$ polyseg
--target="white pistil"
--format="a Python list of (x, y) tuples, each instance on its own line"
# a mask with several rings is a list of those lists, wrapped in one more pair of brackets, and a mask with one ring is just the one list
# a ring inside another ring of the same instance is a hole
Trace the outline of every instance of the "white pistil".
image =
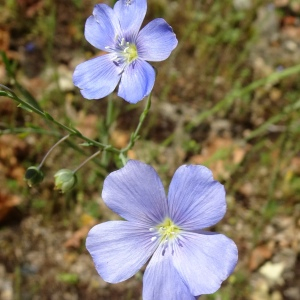
[(180, 234), (181, 230), (170, 218), (166, 218), (163, 222), (156, 227), (157, 232), (158, 232), (161, 243), (162, 249), (162, 255), (164, 255), (167, 249), (170, 249), (172, 255), (173, 255), (176, 247), (176, 245), (182, 246), (181, 242), (180, 241)]
[(174, 224), (172, 220), (170, 218), (166, 218), (162, 223), (155, 227), (153, 227), (149, 228), (149, 231), (154, 233), (154, 234), (151, 238), (151, 242), (155, 241), (159, 238), (162, 251), (162, 255), (165, 255), (165, 253), (169, 248), (171, 252), (169, 252), (173, 255), (175, 251), (176, 245), (182, 247), (182, 238), (180, 234), (181, 230), (178, 226)]
[(116, 41), (116, 45), (112, 47), (110, 46), (106, 46), (105, 49), (109, 52), (113, 54), (112, 59), (113, 61), (121, 67), (124, 68), (129, 64), (133, 62), (134, 60), (138, 58), (138, 55), (136, 45), (132, 43), (126, 41), (125, 38), (120, 38), (122, 39), (117, 42)]

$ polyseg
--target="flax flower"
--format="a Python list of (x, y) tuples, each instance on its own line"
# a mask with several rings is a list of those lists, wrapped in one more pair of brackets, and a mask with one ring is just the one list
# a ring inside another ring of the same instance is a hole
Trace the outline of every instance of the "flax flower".
[(162, 183), (154, 169), (150, 166), (138, 161), (130, 160), (123, 168), (110, 174), (105, 180), (102, 195), (103, 199), (107, 206), (122, 217), (124, 221), (110, 221), (97, 225), (91, 229), (87, 237), (86, 246), (92, 257), (99, 275), (107, 282), (116, 283), (126, 280), (132, 276), (151, 258), (144, 275), (143, 284), (143, 300), (194, 300), (201, 295), (213, 293), (218, 290), (221, 284), (232, 272), (237, 262), (238, 255), (235, 243), (224, 235), (203, 230), (205, 228), (213, 225), (222, 219), (226, 211), (225, 192), (223, 186), (218, 182), (213, 180), (212, 172), (204, 166), (194, 165), (183, 165), (176, 171), (169, 188), (168, 197), (166, 197)]
[(155, 79), (155, 72), (153, 68), (147, 61), (161, 61), (166, 59), (177, 44), (177, 40), (171, 28), (164, 19), (159, 18), (152, 21), (140, 30), (140, 28), (145, 16), (147, 8), (147, 0), (119, 0), (112, 8), (105, 4), (99, 4), (94, 7), (93, 15), (88, 18), (85, 25), (85, 36), (88, 42), (95, 47), (108, 53), (87, 61), (77, 66), (73, 75), (73, 81), (76, 86), (80, 88), (83, 96), (88, 99), (97, 99), (102, 98), (113, 92), (119, 82), (118, 95), (130, 103), (136, 103), (141, 100), (150, 93), (153, 87)]

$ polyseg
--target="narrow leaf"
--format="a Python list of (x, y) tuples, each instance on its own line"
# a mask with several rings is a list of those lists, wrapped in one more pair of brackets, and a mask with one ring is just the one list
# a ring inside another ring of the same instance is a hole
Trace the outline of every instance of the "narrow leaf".
[(31, 109), (26, 106), (22, 104), (18, 104), (17, 108), (18, 107), (21, 108), (29, 112), (33, 112)]

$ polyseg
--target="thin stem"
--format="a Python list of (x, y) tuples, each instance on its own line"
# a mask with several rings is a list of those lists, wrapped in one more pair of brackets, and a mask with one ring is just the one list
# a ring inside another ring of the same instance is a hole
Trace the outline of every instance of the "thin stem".
[(123, 154), (125, 153), (120, 153), (119, 157), (123, 165), (124, 166), (125, 166), (127, 162), (127, 157)]
[[(33, 133), (49, 135), (59, 137), (62, 135), (58, 132), (53, 131), (45, 130), (38, 128), (8, 128), (0, 130), (0, 137), (1, 135), (10, 134), (26, 134)], [(4, 126), (8, 127), (7, 124), (3, 124), (3, 127)], [(0, 124), (1, 126), (2, 124)]]
[[(188, 132), (200, 124), (205, 120), (211, 116), (219, 111), (228, 109), (232, 105), (236, 99), (240, 98), (243, 99), (243, 97), (253, 91), (262, 86), (274, 84), (283, 79), (292, 75), (300, 72), (300, 64), (291, 67), (286, 69), (280, 72), (275, 72), (266, 77), (252, 82), (245, 87), (239, 89), (235, 89), (228, 93), (224, 98), (211, 108), (202, 112), (201, 112), (188, 123), (185, 128)], [(246, 99), (242, 101), (247, 101)]]
[(8, 91), (5, 96), (6, 96), (14, 100), (20, 104), (19, 107), (21, 107), (31, 112), (34, 112), (42, 117), (43, 119), (48, 120), (55, 124), (59, 127), (65, 130), (71, 134), (76, 136), (82, 139), (88, 143), (88, 144), (101, 148), (106, 151), (117, 153), (121, 151), (109, 145), (107, 145), (88, 138), (80, 133), (77, 129), (73, 128), (71, 128), (55, 120), (50, 114), (39, 109), (25, 101), (21, 99), (10, 89), (0, 84), (0, 86)]
[(111, 125), (113, 121), (114, 104), (113, 101), (112, 97), (109, 97), (108, 102), (106, 117), (106, 129), (108, 130)]
[(62, 138), (56, 143), (52, 146), (46, 154), (38, 167), (38, 169), (40, 169), (44, 163), (46, 159), (55, 147), (59, 145), (59, 144), (65, 140), (70, 137), (70, 134), (67, 135)]
[(83, 166), (89, 161), (98, 155), (102, 152), (102, 149), (99, 150), (93, 154), (93, 155), (89, 157), (84, 161), (75, 169), (73, 170), (73, 174), (74, 174)]
[[(58, 137), (61, 137), (61, 134), (58, 132), (45, 130), (38, 128), (9, 128), (11, 129), (6, 129), (0, 130), (0, 136), (6, 134), (12, 134), (29, 133), (33, 133), (50, 135)], [(78, 152), (82, 155), (87, 156), (87, 153), (81, 149), (78, 145), (73, 143), (73, 142), (69, 140), (65, 142), (70, 146), (70, 147)], [(107, 175), (106, 174), (104, 170), (106, 168), (97, 160), (92, 161), (99, 167), (98, 170), (101, 174), (103, 176)], [(6, 124), (2, 125), (6, 127)]]
[(11, 89), (6, 86), (2, 84), (0, 84), (0, 87), (4, 89), (9, 91), (14, 94), (14, 93)]
[[(139, 137), (139, 133), (144, 122), (149, 112), (151, 105), (151, 101), (152, 93), (150, 93), (147, 99), (146, 105), (140, 117), (139, 122), (135, 130), (132, 134), (129, 142), (127, 146), (121, 149), (117, 149), (111, 145), (98, 142), (85, 136), (75, 128), (71, 128), (55, 120), (49, 113), (45, 112), (40, 109), (21, 99), (10, 89), (0, 83), (0, 87), (1, 87), (7, 91), (0, 93), (1, 97), (5, 92), (5, 96), (6, 96), (14, 100), (19, 103), (19, 107), (21, 107), (28, 111), (33, 112), (39, 115), (44, 119), (50, 121), (70, 134), (78, 137), (87, 142), (88, 145), (92, 145), (102, 149), (104, 151), (112, 152), (113, 153), (126, 155), (128, 151), (133, 147), (136, 141)], [(111, 122), (112, 114), (112, 106), (108, 106), (108, 119), (106, 122), (107, 124)]]
[[(105, 122), (103, 127), (104, 133), (102, 136), (102, 142), (106, 143), (106, 145), (109, 141), (109, 139), (110, 127), (114, 120), (113, 121), (114, 108), (114, 104), (112, 95), (109, 95), (108, 98), (106, 113), (106, 117)], [(102, 156), (101, 159), (102, 163), (106, 166), (109, 162), (109, 157), (108, 152), (105, 151)]]
[(119, 153), (127, 153), (134, 145), (136, 141), (139, 137), (139, 133), (142, 126), (148, 114), (151, 107), (151, 101), (152, 93), (150, 93), (147, 99), (147, 101), (144, 109), (140, 117), (139, 122), (134, 133), (132, 133), (130, 140), (127, 146), (119, 151)]

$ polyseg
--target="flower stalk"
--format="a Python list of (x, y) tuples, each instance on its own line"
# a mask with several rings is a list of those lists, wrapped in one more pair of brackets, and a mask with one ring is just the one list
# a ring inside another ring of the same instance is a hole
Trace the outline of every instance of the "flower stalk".
[(102, 152), (102, 150), (98, 150), (98, 151), (93, 154), (93, 155), (89, 157), (80, 164), (77, 168), (72, 171), (74, 175), (81, 167), (82, 167), (88, 162), (98, 155)]
[(45, 161), (50, 154), (54, 149), (56, 147), (65, 140), (70, 137), (70, 134), (67, 135), (62, 138), (51, 147), (46, 154), (39, 165), (38, 168), (39, 170), (42, 167)]
[(121, 149), (120, 154), (123, 153), (127, 154), (128, 151), (132, 148), (139, 137), (139, 133), (144, 122), (150, 110), (151, 106), (151, 102), (152, 92), (151, 92), (148, 97), (147, 100), (145, 107), (139, 119), (139, 122), (135, 130), (132, 134), (130, 140), (128, 144), (125, 148)]
[[(119, 154), (120, 159), (121, 159), (124, 165), (127, 161), (126, 156), (128, 152), (132, 148), (139, 137), (139, 133), (144, 122), (148, 114), (151, 107), (151, 101), (152, 91), (147, 98), (145, 107), (139, 119), (139, 122), (135, 130), (131, 135), (130, 141), (128, 143), (124, 148), (118, 149), (109, 144), (104, 144), (89, 138), (85, 136), (80, 132), (76, 129), (63, 124), (53, 118), (50, 114), (39, 109), (27, 102), (18, 97), (13, 91), (0, 83), (0, 87), (7, 91), (0, 91), (2, 93), (0, 95), (6, 96), (18, 102), (20, 107), (30, 112), (33, 112), (39, 115), (44, 119), (49, 121), (53, 123), (62, 129), (70, 133), (66, 137), (72, 136), (76, 136), (80, 138), (86, 142), (86, 145), (98, 147), (103, 151)], [(113, 112), (113, 104), (109, 104), (108, 109), (107, 115), (108, 119), (106, 123), (111, 125)], [(52, 152), (52, 148), (48, 151)], [(57, 146), (56, 143), (53, 148)], [(62, 141), (65, 139), (63, 137)]]
[(59, 127), (60, 128), (68, 132), (72, 135), (76, 136), (87, 142), (90, 145), (95, 146), (104, 150), (107, 151), (118, 153), (117, 149), (113, 148), (111, 145), (107, 145), (96, 141), (85, 136), (80, 132), (77, 129), (69, 127), (68, 126), (61, 123), (53, 118), (49, 113), (42, 111), (34, 106), (23, 100), (16, 95), (12, 90), (1, 84), (0, 83), (0, 87), (4, 88), (7, 91), (3, 91), (0, 95), (1, 96), (5, 96), (10, 98), (14, 100), (19, 103), (18, 107), (20, 107), (30, 112), (34, 112), (40, 116), (45, 120), (47, 120), (53, 123)]
[(29, 167), (26, 171), (24, 177), (24, 179), (27, 183), (29, 187), (33, 187), (31, 186), (36, 185), (43, 181), (44, 177), (44, 175), (42, 171), (41, 172), (41, 167), (42, 167), (45, 161), (49, 155), (53, 150), (53, 149), (65, 140), (71, 135), (69, 134), (62, 138), (56, 143), (51, 147), (42, 160), (38, 167), (32, 166)]
[(84, 161), (75, 169), (73, 171), (68, 169), (62, 169), (55, 173), (54, 177), (55, 179), (55, 190), (59, 190), (63, 193), (68, 192), (74, 188), (77, 182), (77, 179), (76, 172), (88, 162), (98, 155), (103, 150), (98, 150), (98, 151)]

